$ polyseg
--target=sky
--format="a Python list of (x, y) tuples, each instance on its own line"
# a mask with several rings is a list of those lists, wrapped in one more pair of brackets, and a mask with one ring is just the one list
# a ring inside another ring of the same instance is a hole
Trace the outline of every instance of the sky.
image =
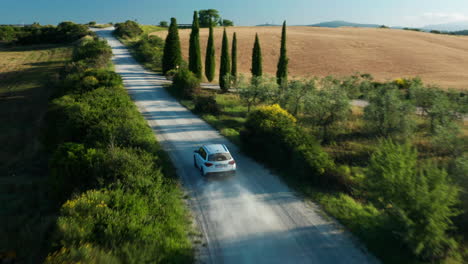
[(164, 1), (158, 0), (0, 0), (0, 24), (29, 24), (35, 22), (42, 24), (56, 24), (62, 21), (73, 21), (77, 23), (84, 23), (95, 20), (99, 23), (120, 22), (127, 20), (136, 20), (142, 24), (158, 24), (161, 20), (169, 21), (171, 17), (176, 17), (179, 23), (191, 23), (193, 10), (207, 9), (211, 8), (219, 10), (222, 17), (226, 19), (233, 20), (236, 25), (245, 26), (251, 26), (264, 23), (279, 24), (285, 19), (289, 25), (307, 25), (325, 21), (338, 20), (361, 23), (384, 24), (388, 26), (401, 26), (420, 27), (425, 25), (464, 21), (468, 21), (468, 0), (321, 0), (168, 0)]

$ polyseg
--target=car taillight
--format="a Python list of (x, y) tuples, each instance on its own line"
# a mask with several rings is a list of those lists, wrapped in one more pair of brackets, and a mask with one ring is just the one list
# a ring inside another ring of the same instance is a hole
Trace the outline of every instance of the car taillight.
[(206, 167), (210, 167), (214, 164), (212, 163), (206, 162), (204, 163)]
[(236, 162), (233, 160), (229, 162), (230, 165), (234, 165)]

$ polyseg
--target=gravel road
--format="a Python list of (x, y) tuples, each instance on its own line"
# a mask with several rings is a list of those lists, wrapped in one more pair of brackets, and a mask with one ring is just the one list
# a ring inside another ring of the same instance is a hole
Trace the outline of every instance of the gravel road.
[[(334, 221), (323, 217), (316, 205), (300, 198), (275, 175), (265, 168), (244, 155), (238, 149), (209, 125), (182, 106), (164, 90), (163, 84), (168, 82), (161, 76), (147, 71), (132, 58), (125, 46), (111, 35), (111, 29), (94, 30), (109, 42), (114, 54), (115, 71), (123, 77), (125, 85), (140, 111), (154, 131), (159, 141), (169, 154), (176, 167), (185, 189), (189, 196), (189, 203), (196, 222), (203, 236), (204, 241), (197, 251), (197, 263), (334, 263), (355, 263), (380, 263)], [(236, 176), (225, 178), (213, 177), (203, 178), (193, 165), (193, 150), (206, 143), (221, 143), (227, 145), (238, 164), (238, 171)]]

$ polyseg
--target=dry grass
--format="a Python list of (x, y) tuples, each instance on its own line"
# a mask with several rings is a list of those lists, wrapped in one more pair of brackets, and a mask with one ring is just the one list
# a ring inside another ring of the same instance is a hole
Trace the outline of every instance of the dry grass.
[[(387, 29), (351, 28), (339, 28), (335, 29), (327, 28), (303, 27), (288, 27), (288, 53), (290, 60), (289, 72), (291, 76), (301, 77), (334, 75), (339, 76), (347, 76), (358, 72), (371, 74), (378, 80), (383, 81), (403, 77), (409, 77), (420, 76), (426, 83), (436, 84), (444, 88), (454, 88), (468, 90), (468, 37), (441, 35), (419, 32)], [(271, 74), (275, 74), (279, 51), (281, 27), (229, 27), (227, 31), (231, 42), (233, 32), (237, 32), (238, 44), (238, 62), (239, 72), (250, 73), (252, 49), (255, 33), (259, 34), (263, 54), (264, 66), (264, 71)], [(179, 29), (184, 58), (188, 57), (188, 44), (190, 29)], [(220, 54), (222, 35), (222, 28), (215, 28), (216, 55)], [(202, 56), (204, 56), (208, 34), (208, 29), (201, 29), (200, 33)], [(151, 33), (165, 38), (166, 31)], [(219, 67), (219, 56), (217, 64)]]
[(0, 168), (1, 173), (8, 167), (14, 165), (18, 167), (22, 167), (21, 162), (34, 156), (38, 146), (37, 137), (37, 132), (42, 113), (45, 111), (51, 90), (47, 83), (51, 81), (57, 73), (58, 67), (62, 66), (65, 60), (71, 56), (71, 48), (46, 45), (41, 46), (4, 48), (0, 48), (0, 122), (7, 125), (0, 127), (0, 143), (2, 146), (0, 153), (0, 158), (2, 161)]
[(6, 48), (0, 46), (0, 124), (0, 189), (0, 239), (0, 256), (7, 251), (17, 255), (17, 263), (40, 263), (43, 256), (47, 251), (47, 245), (44, 241), (50, 234), (51, 227), (55, 220), (55, 212), (44, 188), (44, 183), (47, 173), (47, 157), (40, 147), (38, 135), (42, 117), (47, 108), (49, 95), (52, 91), (50, 82), (57, 73), (59, 68), (71, 57), (71, 47), (61, 47), (54, 45), (16, 47)]

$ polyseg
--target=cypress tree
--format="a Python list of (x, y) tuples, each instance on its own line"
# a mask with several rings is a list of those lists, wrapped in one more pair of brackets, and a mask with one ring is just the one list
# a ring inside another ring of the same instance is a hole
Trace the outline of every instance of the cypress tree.
[(213, 26), (211, 22), (210, 21), (209, 34), (208, 41), (207, 45), (205, 63), (205, 77), (206, 75), (208, 81), (210, 82), (214, 79), (215, 69), (215, 50), (214, 43), (213, 30)]
[(202, 67), (200, 50), (199, 33), (199, 25), (198, 12), (194, 11), (193, 21), (192, 25), (192, 29), (190, 37), (189, 58), (189, 70), (193, 72), (197, 78), (201, 79), (202, 77)]
[(256, 34), (255, 41), (253, 49), (252, 60), (252, 65), (251, 72), (253, 77), (257, 77), (262, 76), (262, 59), (261, 48), (258, 36), (258, 34)]
[(164, 75), (170, 70), (177, 68), (181, 64), (182, 60), (179, 36), (177, 22), (175, 18), (171, 18), (171, 22), (165, 42), (164, 51), (162, 62), (162, 67)]
[(286, 43), (286, 21), (284, 21), (282, 31), (280, 55), (277, 67), (277, 71), (276, 75), (278, 84), (280, 85), (284, 82), (287, 82), (288, 76), (288, 62), (289, 60), (287, 56)]
[(233, 35), (232, 48), (232, 55), (231, 64), (232, 62), (231, 70), (231, 74), (235, 79), (237, 76), (237, 40), (235, 31)]
[(230, 73), (230, 67), (231, 65), (229, 51), (229, 44), (226, 32), (226, 29), (224, 28), (222, 44), (221, 59), (219, 78), (220, 89), (227, 93), (228, 87), (226, 86), (226, 82), (225, 79), (226, 75)]

